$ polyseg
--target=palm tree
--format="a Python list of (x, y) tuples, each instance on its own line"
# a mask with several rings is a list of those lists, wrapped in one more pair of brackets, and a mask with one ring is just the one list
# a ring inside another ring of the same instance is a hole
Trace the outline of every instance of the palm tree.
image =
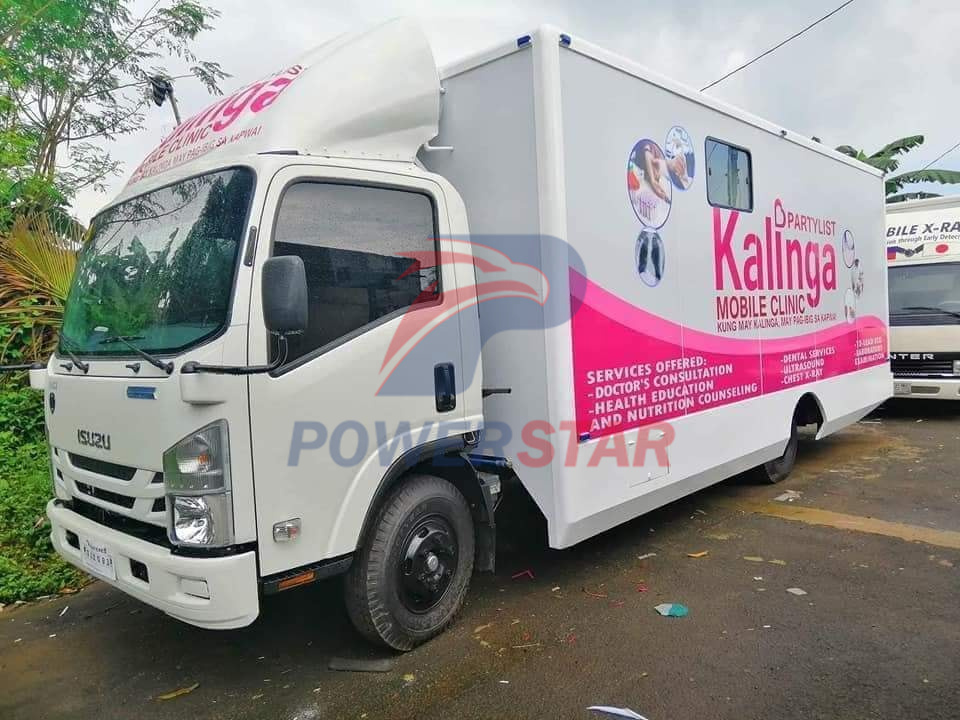
[(63, 234), (48, 214), (18, 217), (8, 232), (0, 236), (0, 330), (0, 362), (45, 360), (52, 353), (62, 321), (63, 309), (75, 267), (77, 251), (86, 240), (78, 224), (72, 225), (68, 234)]
[(895, 140), (869, 156), (862, 151), (847, 145), (840, 145), (836, 150), (882, 171), (885, 176), (886, 199), (888, 203), (899, 202), (909, 199), (940, 196), (935, 193), (920, 191), (905, 193), (900, 192), (904, 185), (922, 182), (932, 182), (944, 184), (960, 184), (960, 171), (926, 168), (920, 170), (901, 173), (893, 176), (888, 175), (898, 170), (901, 155), (923, 144), (925, 136), (915, 135)]

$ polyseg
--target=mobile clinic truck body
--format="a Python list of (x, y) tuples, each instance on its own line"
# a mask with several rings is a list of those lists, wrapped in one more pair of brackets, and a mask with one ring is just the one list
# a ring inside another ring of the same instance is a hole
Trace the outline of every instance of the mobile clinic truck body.
[(887, 205), (887, 251), (889, 266), (891, 366), (894, 374), (895, 396), (960, 400), (960, 197), (942, 197)]
[[(494, 517), (502, 477), (518, 478), (547, 519), (550, 546), (560, 549), (755, 465), (772, 481), (784, 476), (796, 455), (796, 425), (817, 422), (822, 436), (858, 419), (890, 394), (880, 176), (849, 159), (647, 73), (638, 66), (546, 28), (438, 74), (428, 46), (414, 25), (398, 20), (367, 33), (334, 41), (282, 72), (231, 95), (177, 128), (139, 167), (124, 192), (97, 217), (70, 291), (59, 352), (30, 379), (45, 392), (56, 498), (48, 505), (54, 546), (69, 561), (176, 618), (207, 628), (239, 628), (258, 617), (261, 595), (344, 571), (350, 616), (365, 636), (405, 650), (441, 631), (460, 607), (473, 569), (492, 569)], [(864, 279), (854, 299), (847, 278), (855, 256)]]

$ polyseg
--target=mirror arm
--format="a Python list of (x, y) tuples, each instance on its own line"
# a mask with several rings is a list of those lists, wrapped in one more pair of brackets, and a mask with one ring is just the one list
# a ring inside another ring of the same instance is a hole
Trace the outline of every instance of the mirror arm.
[(47, 366), (43, 363), (37, 362), (30, 363), (9, 365), (0, 365), (0, 373), (35, 370), (42, 370)]
[(193, 361), (186, 362), (181, 368), (181, 374), (197, 374), (201, 373), (222, 375), (245, 376), (269, 373), (283, 365), (286, 361), (288, 354), (288, 343), (285, 335), (278, 334), (279, 350), (276, 360), (267, 365), (249, 366), (227, 366), (207, 365)]

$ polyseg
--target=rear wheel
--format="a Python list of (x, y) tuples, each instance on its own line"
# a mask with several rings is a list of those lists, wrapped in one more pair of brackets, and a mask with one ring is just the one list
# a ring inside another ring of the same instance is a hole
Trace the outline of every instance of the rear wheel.
[(778, 483), (787, 478), (795, 466), (799, 444), (797, 415), (795, 414), (792, 420), (790, 438), (782, 455), (755, 468), (753, 472), (755, 477), (760, 481), (773, 484)]
[(384, 502), (346, 577), (345, 585), (346, 605), (352, 621), (359, 631), (371, 641), (405, 652), (442, 632), (452, 621), (461, 607), (469, 585), (474, 563), (474, 528), (470, 509), (463, 495), (449, 482), (433, 476), (413, 475), (404, 481)]

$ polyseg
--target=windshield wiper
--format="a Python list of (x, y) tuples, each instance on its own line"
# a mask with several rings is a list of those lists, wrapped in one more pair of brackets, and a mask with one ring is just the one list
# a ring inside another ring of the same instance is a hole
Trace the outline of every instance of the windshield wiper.
[(72, 363), (61, 363), (61, 366), (70, 373), (74, 365), (86, 375), (89, 371), (90, 366), (73, 353), (66, 345), (62, 336), (59, 350), (68, 356)]
[(928, 311), (952, 316), (960, 319), (960, 312), (948, 310), (941, 308), (930, 306), (907, 306), (899, 309), (907, 311), (918, 310)]
[(143, 339), (143, 336), (130, 335), (132, 336), (115, 335), (100, 340), (98, 344), (105, 344), (120, 343), (126, 346), (155, 367), (163, 371), (168, 375), (172, 374), (174, 369), (174, 365), (172, 361), (164, 362), (146, 351), (134, 345), (131, 341)]

